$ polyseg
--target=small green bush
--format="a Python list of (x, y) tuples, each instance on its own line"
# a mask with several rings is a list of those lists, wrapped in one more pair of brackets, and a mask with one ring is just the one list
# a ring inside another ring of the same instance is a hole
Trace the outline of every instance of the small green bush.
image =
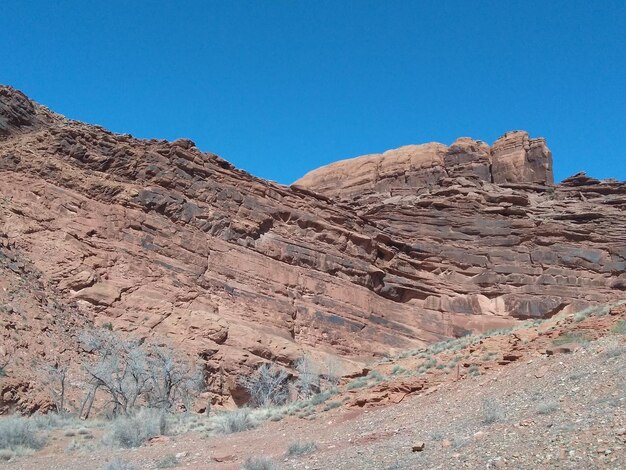
[(359, 377), (348, 383), (347, 388), (348, 390), (359, 389), (357, 388), (362, 388), (368, 385), (368, 380), (364, 377)]
[(498, 402), (492, 399), (484, 399), (482, 403), (481, 409), (483, 417), (483, 423), (487, 424), (491, 424), (496, 422), (502, 420), (504, 415), (500, 406)]
[(149, 439), (159, 435), (166, 434), (167, 430), (167, 425), (163, 411), (144, 409), (131, 416), (121, 416), (113, 420), (110, 425), (111, 430), (106, 440), (112, 445), (125, 448), (132, 448), (140, 446)]
[(178, 466), (179, 462), (175, 455), (170, 454), (161, 459), (157, 460), (155, 463), (156, 468), (162, 469), (163, 468), (174, 468)]
[(384, 380), (384, 376), (379, 372), (375, 370), (370, 370), (367, 376), (367, 379), (372, 380), (378, 383), (378, 382), (382, 382)]
[(538, 414), (549, 414), (554, 412), (558, 410), (559, 406), (557, 401), (551, 400), (547, 400), (549, 401), (544, 401), (537, 404), (536, 410)]
[(286, 453), (288, 457), (296, 456), (308, 454), (316, 451), (318, 446), (313, 442), (303, 442), (297, 441), (290, 444)]
[(316, 406), (323, 403), (329, 399), (332, 395), (330, 391), (323, 391), (325, 392), (321, 392), (314, 395), (309, 399), (309, 403), (314, 406)]
[(619, 334), (626, 334), (626, 320), (621, 320), (616, 323), (616, 325), (610, 330), (614, 333)]
[(217, 417), (217, 425), (218, 431), (222, 434), (228, 434), (240, 432), (255, 428), (258, 424), (251, 414), (250, 410), (246, 408), (242, 408), (237, 410), (223, 413)]
[(327, 402), (324, 408), (324, 411), (329, 411), (329, 410), (337, 408), (341, 406), (341, 402), (339, 401), (329, 401), (331, 402)]
[(274, 470), (276, 467), (273, 460), (268, 457), (253, 457), (248, 459), (247, 459), (243, 466), (242, 465), (242, 470)]
[(6, 449), (15, 450), (21, 448), (25, 448), (37, 450), (43, 448), (46, 442), (44, 438), (38, 436), (35, 424), (30, 418), (17, 417), (11, 417), (0, 420), (0, 449)]

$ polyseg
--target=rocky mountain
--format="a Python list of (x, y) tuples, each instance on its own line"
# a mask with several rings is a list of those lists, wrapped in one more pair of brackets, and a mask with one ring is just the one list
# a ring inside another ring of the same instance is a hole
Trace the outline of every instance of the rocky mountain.
[(162, 337), (204, 361), (213, 373), (211, 387), (218, 403), (231, 396), (238, 404), (245, 400), (235, 378), (268, 359), (288, 366), (306, 352), (321, 362), (339, 356), (347, 371), (374, 355), (388, 354), (442, 339), (509, 325), (528, 318), (542, 318), (623, 297), (626, 286), (626, 183), (601, 181), (579, 174), (553, 185), (551, 154), (543, 139), (532, 139), (524, 132), (507, 133), (492, 146), (464, 137), (450, 146), (431, 143), (348, 160), (313, 171), (289, 187), (253, 177), (215, 155), (202, 152), (189, 140), (142, 140), (64, 118), (9, 87), (0, 87), (0, 266), (1, 270), (0, 355), (12, 380), (0, 392), (0, 409), (37, 407), (37, 387), (23, 369), (35, 359), (72, 356), (77, 351), (76, 330), (93, 323), (140, 337)]

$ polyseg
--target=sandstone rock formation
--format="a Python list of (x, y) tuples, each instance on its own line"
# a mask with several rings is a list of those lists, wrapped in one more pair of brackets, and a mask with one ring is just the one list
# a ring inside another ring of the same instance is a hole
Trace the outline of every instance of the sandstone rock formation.
[(465, 137), (457, 139), (450, 147), (436, 143), (406, 146), (380, 154), (368, 155), (334, 163), (312, 171), (293, 184), (301, 186), (322, 194), (343, 199), (372, 192), (393, 194), (418, 191), (437, 184), (443, 177), (465, 177), (474, 180), (500, 184), (509, 183), (524, 183), (553, 184), (552, 156), (543, 138), (531, 139), (525, 131), (508, 132), (495, 142), (492, 149), (484, 142)]
[[(25, 293), (39, 289), (58, 310), (26, 308), (0, 330), (6, 350), (22, 350), (25, 364), (27, 355), (68, 354), (77, 345), (55, 330), (39, 349), (30, 346), (39, 339), (33, 329), (22, 335), (18, 328), (45, 328), (64, 311), (76, 329), (93, 321), (136, 336), (165, 338), (207, 363), (215, 394), (243, 399), (236, 377), (269, 359), (287, 365), (306, 352), (323, 362), (327, 357), (342, 356), (346, 369), (360, 360), (475, 331), (509, 325), (521, 319), (547, 317), (558, 312), (623, 297), (626, 286), (626, 224), (626, 184), (577, 175), (553, 187), (551, 155), (542, 139), (531, 139), (523, 132), (508, 133), (491, 147), (464, 137), (449, 147), (430, 143), (337, 163), (311, 173), (289, 188), (253, 177), (213, 154), (200, 152), (191, 141), (140, 140), (64, 118), (31, 101), (13, 88), (0, 87), (0, 257), (7, 271), (18, 259), (41, 287), (31, 283)], [(33, 315), (41, 316), (43, 325), (31, 323)]]

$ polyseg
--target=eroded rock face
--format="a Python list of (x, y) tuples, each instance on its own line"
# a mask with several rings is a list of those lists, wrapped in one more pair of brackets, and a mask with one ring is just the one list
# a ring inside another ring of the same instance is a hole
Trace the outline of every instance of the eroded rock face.
[[(92, 320), (138, 337), (162, 337), (205, 361), (212, 374), (212, 391), (225, 397), (238, 392), (237, 377), (266, 359), (287, 365), (306, 352), (321, 360), (341, 356), (346, 371), (365, 358), (418, 346), (447, 337), (509, 325), (523, 319), (551, 316), (560, 311), (614, 299), (624, 295), (626, 260), (626, 184), (578, 176), (552, 187), (550, 153), (542, 139), (529, 139), (525, 133), (508, 134), (492, 146), (463, 137), (452, 145), (424, 144), (334, 164), (307, 175), (290, 188), (255, 178), (212, 154), (200, 152), (191, 141), (139, 140), (59, 117), (7, 87), (0, 89), (2, 138), (0, 143), (0, 257), (7, 271), (21, 277), (15, 260), (23, 260), (56, 303), (69, 306), (78, 328)], [(14, 325), (2, 331), (6, 343), (27, 353), (34, 338), (20, 333)], [(57, 334), (45, 344), (49, 354), (76, 346), (60, 342)], [(24, 321), (36, 314), (34, 307), (23, 312)]]
[(344, 199), (370, 192), (386, 193), (413, 192), (435, 185), (444, 177), (464, 177), (475, 180), (500, 184), (509, 183), (553, 184), (552, 156), (543, 138), (531, 139), (525, 131), (508, 132), (495, 142), (492, 148), (483, 142), (464, 137), (457, 140), (449, 147), (435, 143), (407, 146), (388, 151), (382, 154), (368, 155), (334, 163), (309, 172), (294, 184), (328, 196)]

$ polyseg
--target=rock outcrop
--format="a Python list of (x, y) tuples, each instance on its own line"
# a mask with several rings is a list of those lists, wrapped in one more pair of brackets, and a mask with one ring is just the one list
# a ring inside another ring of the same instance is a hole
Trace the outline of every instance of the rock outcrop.
[(435, 185), (444, 177), (464, 177), (479, 181), (498, 183), (522, 183), (553, 184), (552, 155), (543, 138), (531, 139), (525, 131), (508, 132), (490, 147), (484, 142), (465, 137), (460, 138), (449, 147), (436, 143), (406, 146), (379, 154), (369, 155), (341, 161), (311, 171), (293, 184), (328, 196), (344, 199), (370, 192), (384, 193), (413, 192)]
[[(0, 257), (8, 270), (17, 259), (30, 268), (49, 300), (74, 318), (75, 329), (92, 321), (140, 337), (161, 336), (203, 360), (212, 374), (212, 390), (223, 397), (241, 397), (236, 377), (268, 359), (288, 366), (305, 352), (321, 360), (340, 356), (347, 370), (359, 360), (477, 331), (510, 325), (522, 319), (548, 317), (560, 311), (621, 298), (626, 288), (626, 229), (623, 219), (626, 206), (626, 184), (577, 176), (553, 187), (551, 155), (542, 139), (531, 139), (523, 132), (508, 133), (491, 147), (464, 137), (449, 147), (439, 144), (409, 146), (383, 154), (340, 162), (316, 171), (289, 187), (254, 178), (213, 154), (200, 152), (191, 141), (142, 140), (66, 119), (33, 102), (9, 87), (0, 88)], [(27, 351), (36, 339), (3, 322), (4, 349)], [(60, 341), (56, 332), (45, 354), (68, 353), (76, 343)], [(11, 319), (31, 328), (34, 307)], [(47, 321), (59, 315), (51, 310)]]

